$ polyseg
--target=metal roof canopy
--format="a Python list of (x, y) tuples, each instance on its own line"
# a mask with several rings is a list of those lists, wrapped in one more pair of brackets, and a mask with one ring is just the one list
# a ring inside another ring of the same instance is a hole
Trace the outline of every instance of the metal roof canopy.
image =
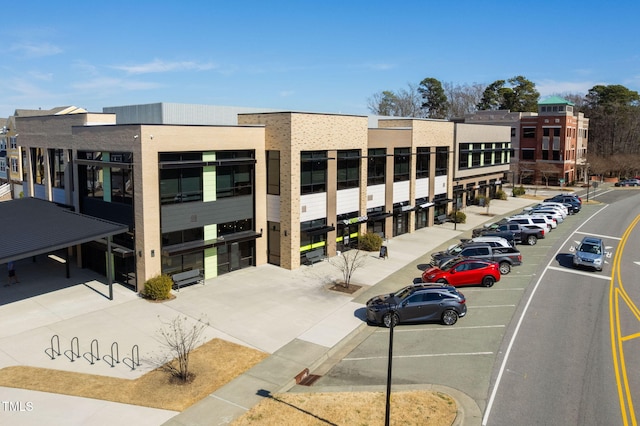
[[(0, 217), (4, 223), (11, 226), (4, 226), (0, 233), (0, 264), (51, 252), (99, 239), (106, 238), (110, 247), (110, 237), (128, 231), (129, 226), (73, 212), (68, 209), (45, 200), (28, 197), (9, 201), (0, 202)], [(107, 272), (110, 289), (110, 299), (112, 299), (111, 274), (110, 267)]]

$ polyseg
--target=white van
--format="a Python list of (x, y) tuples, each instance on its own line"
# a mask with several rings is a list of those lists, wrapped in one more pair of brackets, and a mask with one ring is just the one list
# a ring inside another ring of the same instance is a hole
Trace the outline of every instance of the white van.
[(545, 230), (545, 233), (549, 233), (552, 229), (551, 225), (547, 223), (546, 219), (544, 218), (535, 217), (530, 215), (516, 215), (507, 219), (511, 222), (515, 222), (519, 223), (523, 225), (535, 225)]
[[(471, 242), (472, 243), (486, 243), (493, 247), (506, 247), (504, 248), (512, 247), (508, 241), (505, 238), (496, 236), (478, 236), (480, 237), (475, 237), (471, 239), (461, 239), (461, 242), (464, 244)], [(449, 250), (456, 246), (457, 244), (449, 247), (448, 250)]]

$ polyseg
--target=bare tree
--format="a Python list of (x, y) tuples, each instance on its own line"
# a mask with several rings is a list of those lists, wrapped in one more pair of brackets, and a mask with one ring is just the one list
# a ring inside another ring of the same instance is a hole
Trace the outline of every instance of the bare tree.
[(484, 85), (478, 83), (458, 85), (450, 82), (442, 84), (449, 103), (449, 118), (463, 117), (467, 114), (471, 114), (477, 111), (477, 106), (480, 102), (485, 88)]
[(422, 98), (418, 90), (416, 85), (409, 83), (407, 87), (396, 91), (383, 91), (375, 94), (367, 100), (367, 105), (370, 112), (374, 114), (379, 115), (402, 117), (413, 117), (420, 118), (424, 116), (422, 109)]
[(543, 162), (537, 162), (535, 165), (535, 169), (538, 173), (545, 181), (545, 187), (548, 187), (548, 181), (550, 177), (559, 173), (559, 169), (554, 165), (549, 163)]
[(169, 354), (161, 358), (160, 364), (160, 368), (168, 372), (175, 378), (183, 383), (188, 383), (194, 378), (194, 374), (189, 370), (189, 363), (190, 353), (202, 342), (203, 332), (210, 324), (199, 319), (196, 323), (191, 326), (187, 324), (187, 317), (178, 316), (169, 322), (163, 322), (163, 327), (158, 331), (160, 338), (162, 344), (169, 350)]
[(356, 249), (344, 252), (333, 258), (329, 259), (330, 264), (341, 271), (343, 275), (343, 284), (345, 288), (349, 288), (350, 282), (354, 272), (365, 264), (367, 253)]

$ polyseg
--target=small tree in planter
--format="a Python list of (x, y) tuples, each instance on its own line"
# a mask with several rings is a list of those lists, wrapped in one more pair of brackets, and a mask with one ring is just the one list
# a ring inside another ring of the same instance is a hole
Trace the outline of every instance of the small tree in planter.
[(359, 250), (359, 249), (344, 252), (333, 258), (329, 259), (329, 262), (335, 267), (341, 271), (343, 276), (343, 281), (342, 283), (345, 288), (349, 288), (350, 282), (354, 272), (365, 264), (366, 258), (366, 253)]
[(487, 216), (489, 214), (489, 210), (491, 199), (491, 197), (481, 196), (479, 198), (479, 202), (480, 206), (482, 206), (486, 207), (486, 212)]
[[(158, 331), (161, 342), (169, 351), (169, 355), (163, 357), (160, 361), (161, 369), (168, 372), (177, 380), (183, 384), (191, 382), (195, 377), (194, 373), (189, 370), (189, 360), (191, 352), (202, 342), (202, 335), (204, 331), (210, 324), (204, 322), (200, 318), (196, 323), (191, 326), (187, 324), (187, 317), (178, 316), (169, 322), (163, 322), (163, 327)], [(168, 359), (170, 354), (174, 359)]]

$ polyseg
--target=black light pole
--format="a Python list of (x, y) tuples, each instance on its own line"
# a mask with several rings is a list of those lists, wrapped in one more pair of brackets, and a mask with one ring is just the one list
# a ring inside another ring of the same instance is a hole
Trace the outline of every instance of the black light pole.
[(454, 192), (454, 201), (453, 199), (454, 205), (454, 230), (457, 230), (457, 209), (458, 203), (457, 194), (458, 193)]
[(389, 329), (390, 330), (389, 337), (388, 369), (387, 380), (386, 399), (385, 422), (385, 426), (390, 426), (390, 400), (391, 392), (392, 370), (393, 344), (393, 332), (395, 324), (394, 316), (395, 314), (393, 310), (389, 308), (389, 314), (391, 315), (391, 319)]

